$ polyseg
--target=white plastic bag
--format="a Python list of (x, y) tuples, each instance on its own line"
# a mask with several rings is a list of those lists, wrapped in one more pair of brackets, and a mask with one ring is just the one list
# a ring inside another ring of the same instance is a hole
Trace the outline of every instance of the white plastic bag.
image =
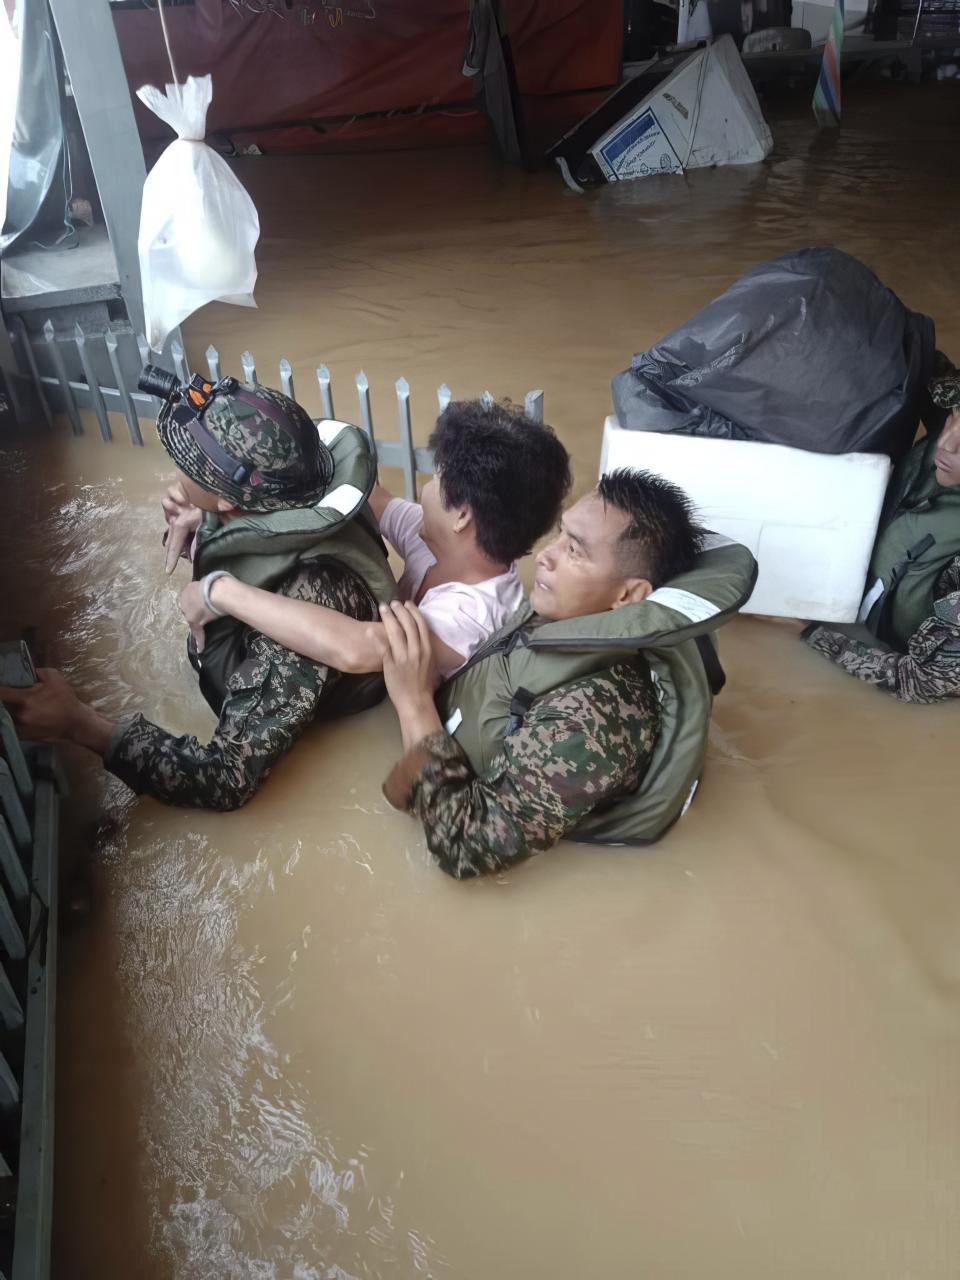
[(138, 245), (146, 325), (146, 338), (151, 348), (159, 351), (171, 331), (198, 308), (213, 300), (254, 307), (253, 291), (257, 274), (254, 251), (259, 235), (259, 220), (253, 201), (223, 159), (203, 142), (207, 110), (212, 99), (211, 76), (189, 77), (183, 85), (167, 85), (164, 93), (152, 86), (140, 87), (136, 96), (177, 132), (178, 138), (165, 149), (144, 182)]

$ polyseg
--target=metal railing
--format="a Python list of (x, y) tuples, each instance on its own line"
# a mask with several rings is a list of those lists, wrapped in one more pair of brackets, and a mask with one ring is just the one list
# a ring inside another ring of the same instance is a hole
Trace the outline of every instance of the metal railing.
[[(53, 1193), (55, 1000), (56, 990), (58, 828), (60, 798), (65, 789), (52, 747), (20, 743), (8, 714), (0, 705), (0, 951), (3, 957), (0, 967), (0, 1186), (4, 1187), (5, 1214), (0, 1215), (0, 1276), (12, 1280), (45, 1280), (49, 1276)], [(3, 645), (8, 654), (17, 647)]]
[[(122, 413), (133, 445), (143, 445), (140, 420), (155, 420), (161, 401), (136, 389), (136, 380), (147, 359), (157, 360), (128, 326), (87, 330), (77, 321), (69, 335), (58, 334), (49, 318), (38, 332), (29, 332), (20, 316), (15, 316), (8, 335), (21, 375), (32, 383), (40, 413), (51, 426), (55, 409), (65, 413), (75, 434), (84, 433), (80, 409), (91, 409), (104, 442), (114, 439), (109, 413)], [(406, 498), (416, 499), (418, 474), (432, 474), (434, 468), (431, 450), (414, 445), (409, 381), (402, 377), (395, 381), (398, 436), (385, 439), (374, 425), (369, 379), (362, 370), (353, 379), (357, 402), (357, 422), (375, 443), (379, 464), (402, 471)], [(336, 418), (331, 374), (327, 364), (317, 363), (315, 370), (323, 418)], [(187, 382), (192, 374), (182, 344), (174, 340), (168, 355), (181, 381)], [(524, 413), (535, 421), (543, 422), (543, 390), (530, 390), (524, 397)], [(277, 370), (281, 391), (295, 399), (294, 378), (290, 362), (282, 357)], [(256, 360), (248, 350), (241, 355), (242, 381), (250, 387), (258, 382)], [(24, 421), (28, 412), (14, 378), (8, 388), (15, 417)], [(211, 380), (222, 376), (218, 349), (209, 345), (204, 355)], [(452, 398), (451, 388), (443, 382), (436, 391), (438, 409), (442, 412)], [(480, 398), (492, 404), (492, 393), (484, 390)]]

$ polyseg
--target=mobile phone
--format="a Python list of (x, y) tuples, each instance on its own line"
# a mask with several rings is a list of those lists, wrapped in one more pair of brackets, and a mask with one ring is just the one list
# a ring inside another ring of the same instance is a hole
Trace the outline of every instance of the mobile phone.
[(26, 688), (38, 684), (38, 679), (32, 657), (26, 642), (21, 641), (0, 642), (0, 685), (15, 688)]

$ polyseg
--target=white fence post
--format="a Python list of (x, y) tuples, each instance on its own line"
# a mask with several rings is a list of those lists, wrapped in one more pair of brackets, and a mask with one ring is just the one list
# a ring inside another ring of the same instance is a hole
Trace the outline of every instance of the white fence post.
[(358, 395), (361, 423), (362, 429), (367, 433), (371, 440), (375, 440), (372, 417), (369, 382), (366, 374), (362, 370), (357, 373), (355, 380)]
[(410, 403), (410, 392), (409, 383), (402, 377), (396, 381), (400, 435), (401, 459), (404, 478), (405, 496), (408, 501), (415, 502), (417, 497), (417, 465), (413, 440)]
[(251, 389), (255, 387), (257, 380), (255, 361), (251, 352), (246, 351), (241, 354), (241, 366), (244, 384)]
[(322, 417), (329, 420), (335, 420), (334, 404), (332, 395), (330, 371), (326, 364), (322, 363), (316, 367), (316, 375), (320, 392)]

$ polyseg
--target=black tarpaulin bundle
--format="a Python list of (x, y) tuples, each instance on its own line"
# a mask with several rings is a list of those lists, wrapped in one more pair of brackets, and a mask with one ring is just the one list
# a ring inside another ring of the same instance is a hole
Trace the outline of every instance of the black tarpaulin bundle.
[(898, 458), (910, 445), (930, 407), (926, 389), (935, 367), (935, 327), (931, 318), (911, 311), (858, 260), (832, 247), (799, 250), (752, 269), (686, 323), (634, 359), (631, 366), (612, 381), (614, 407), (623, 428), (778, 443), (823, 453), (882, 452)]

